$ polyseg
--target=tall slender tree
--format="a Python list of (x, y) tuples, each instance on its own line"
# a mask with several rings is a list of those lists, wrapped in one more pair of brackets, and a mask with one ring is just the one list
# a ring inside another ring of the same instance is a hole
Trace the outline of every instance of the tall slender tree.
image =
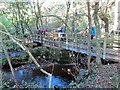
[(97, 32), (96, 37), (96, 47), (97, 45), (96, 50), (97, 48), (96, 53), (96, 61), (100, 64), (101, 63), (100, 56), (100, 48), (101, 50), (100, 45), (100, 38), (101, 36), (100, 25), (98, 17), (99, 6), (99, 2), (95, 2), (95, 4), (94, 9), (95, 7), (94, 12), (94, 16), (93, 14), (94, 18), (94, 22), (96, 27)]
[(88, 21), (89, 25), (88, 23), (89, 27), (88, 40), (88, 63), (87, 64), (88, 68), (88, 72), (91, 73), (91, 68), (90, 64), (91, 58), (91, 27), (92, 29), (91, 20), (91, 16), (90, 11), (91, 13), (90, 6), (90, 1), (87, 2), (88, 12)]

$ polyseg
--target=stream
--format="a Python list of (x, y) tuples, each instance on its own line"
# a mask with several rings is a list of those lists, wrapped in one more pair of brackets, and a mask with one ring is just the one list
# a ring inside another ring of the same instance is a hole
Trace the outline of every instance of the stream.
[[(38, 84), (39, 86), (40, 84), (40, 87), (44, 88), (48, 88), (49, 86), (49, 76), (48, 76), (44, 74), (37, 68), (35, 64), (32, 64), (28, 63), (30, 64), (21, 65), (16, 67), (16, 65), (14, 68), (16, 76), (16, 78), (18, 82), (19, 85), (23, 85), (23, 81), (24, 81), (28, 84), (34, 82)], [(73, 74), (75, 74), (75, 70), (74, 66), (76, 65), (68, 65), (54, 64), (54, 67), (53, 72), (52, 71), (53, 66), (51, 64), (51, 66), (48, 64), (44, 64), (46, 65), (42, 65), (44, 66), (43, 69), (50, 73), (52, 73), (53, 73), (52, 79), (52, 88), (54, 88), (54, 86), (62, 87), (66, 87), (70, 85), (68, 84), (72, 83), (70, 82), (74, 80), (74, 78)], [(14, 83), (12, 74), (10, 70), (9, 65), (5, 66), (4, 68), (0, 69), (1, 72), (2, 70), (2, 79), (3, 83), (10, 80), (12, 81), (12, 85), (16, 85)], [(9, 55), (10, 53), (10, 57), (20, 56), (23, 55), (23, 52), (10, 52)], [(0, 54), (0, 58), (6, 58), (6, 55), (2, 54), (1, 56)], [(71, 72), (68, 72), (69, 71)]]
[[(15, 69), (16, 77), (19, 84), (20, 85), (22, 84), (23, 80), (28, 83), (33, 82), (40, 84), (43, 88), (48, 88), (49, 84), (49, 76), (48, 76), (44, 74), (38, 69), (36, 67), (34, 64), (26, 64), (28, 65), (23, 65), (16, 68)], [(54, 86), (61, 86), (59, 87), (64, 86), (68, 86), (72, 80), (73, 77), (64, 70), (65, 69), (70, 68), (68, 67), (66, 68), (66, 66), (55, 65), (52, 78), (52, 88), (54, 88)], [(2, 76), (3, 82), (4, 82), (11, 79), (13, 82), (13, 77), (11, 71), (10, 73), (10, 69), (6, 68), (2, 69), (2, 74), (3, 72)], [(45, 67), (44, 69), (49, 72), (50, 72), (50, 67)]]

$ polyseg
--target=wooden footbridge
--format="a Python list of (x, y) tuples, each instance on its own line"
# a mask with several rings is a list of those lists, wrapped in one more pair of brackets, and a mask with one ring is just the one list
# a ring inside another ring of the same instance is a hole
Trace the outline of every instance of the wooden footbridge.
[[(88, 52), (87, 47), (88, 47), (86, 43), (86, 45), (84, 44), (78, 44), (77, 42), (77, 44), (74, 42), (70, 42), (66, 43), (65, 41), (59, 41), (61, 40), (56, 41), (52, 40), (49, 40), (49, 38), (47, 39), (43, 38), (42, 41), (43, 45), (47, 47), (56, 48), (64, 49), (77, 52), (85, 54), (89, 55), (88, 54)], [(120, 64), (120, 49), (119, 51), (120, 48), (117, 48), (117, 50), (108, 48), (107, 47), (106, 52), (105, 59), (107, 60), (116, 61), (114, 62), (119, 62)], [(41, 42), (40, 38), (36, 38), (34, 36), (31, 40), (27, 40), (26, 43), (32, 43), (30, 42), (35, 43), (41, 43)], [(96, 56), (96, 47), (95, 46), (91, 46), (93, 47), (91, 51), (91, 54), (92, 56)], [(100, 53), (101, 51), (100, 57), (103, 58), (103, 48), (101, 48)]]

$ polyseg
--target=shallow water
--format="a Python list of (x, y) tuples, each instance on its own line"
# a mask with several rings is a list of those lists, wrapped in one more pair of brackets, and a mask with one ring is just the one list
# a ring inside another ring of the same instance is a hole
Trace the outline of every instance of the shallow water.
[[(21, 56), (25, 53), (21, 51), (19, 52), (17, 52), (13, 51), (15, 52), (12, 51), (10, 52), (9, 53), (10, 57)], [(0, 55), (0, 59), (5, 59), (6, 57), (7, 56), (3, 53), (1, 54)]]
[[(23, 80), (28, 83), (34, 82), (38, 83), (44, 88), (48, 88), (49, 84), (49, 76), (45, 75), (41, 74), (43, 75), (37, 74), (35, 74), (36, 72), (28, 66), (26, 67), (28, 68), (23, 67), (25, 68), (18, 67), (18, 69), (17, 67), (15, 71), (17, 80), (19, 84), (20, 85), (21, 85)], [(60, 75), (58, 76), (55, 75), (55, 77), (53, 74), (52, 79), (52, 88), (57, 85), (58, 86), (68, 86), (71, 81), (72, 80), (68, 80), (68, 79), (61, 76)], [(5, 70), (2, 70), (3, 74), (2, 78), (3, 78), (4, 81), (11, 79), (13, 80), (13, 77), (10, 71), (6, 70), (8, 71)], [(30, 66), (32, 67), (35, 65), (31, 66), (33, 65)]]

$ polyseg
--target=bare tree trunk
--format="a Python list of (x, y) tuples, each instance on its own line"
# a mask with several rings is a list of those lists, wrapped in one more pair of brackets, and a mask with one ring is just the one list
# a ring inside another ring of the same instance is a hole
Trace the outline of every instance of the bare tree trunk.
[[(36, 38), (40, 37), (42, 43), (42, 30), (41, 25), (39, 21), (39, 16), (40, 18), (39, 13), (41, 16), (39, 9), (40, 9), (39, 4), (39, 0), (37, 0), (37, 4), (38, 14), (36, 10), (36, 5), (34, 0), (33, 1), (33, 5), (34, 11), (33, 12), (35, 13), (36, 19), (36, 25), (37, 31), (39, 27), (40, 29), (40, 34), (39, 32), (37, 36), (35, 35), (35, 38), (38, 37)], [(38, 33), (34, 33), (36, 34)]]
[(88, 68), (88, 72), (91, 73), (91, 68), (90, 64), (91, 58), (91, 20), (90, 7), (90, 2), (87, 2), (88, 12), (88, 16), (89, 28), (88, 41), (88, 63), (87, 64)]
[(27, 40), (30, 41), (32, 40), (30, 40), (32, 36), (32, 31), (28, 24), (29, 20), (28, 16), (27, 19), (24, 19), (25, 15), (26, 15), (24, 11), (23, 12), (23, 8), (21, 11), (22, 15), (21, 14), (22, 22), (22, 27), (24, 23), (23, 31), (25, 29), (24, 33), (25, 32), (30, 32), (30, 34), (26, 33), (27, 35)]
[[(74, 20), (74, 13), (73, 11), (72, 22), (72, 36), (73, 40), (72, 44), (72, 48), (74, 48), (75, 44), (74, 45), (75, 38), (74, 40), (75, 33)], [(72, 53), (73, 55), (73, 50)], [(73, 59), (73, 61), (74, 61), (74, 60)]]
[[(107, 46), (107, 33), (109, 33), (109, 19), (105, 15), (103, 12), (100, 12), (99, 16), (101, 18), (101, 20), (103, 20), (105, 24), (105, 34), (104, 34), (104, 43), (103, 43), (103, 59), (105, 59), (106, 56), (106, 46)], [(106, 12), (105, 13), (107, 13), (107, 9), (106, 9)], [(107, 8), (107, 7), (106, 7)]]
[(41, 9), (42, 5), (44, 2), (40, 5), (40, 4), (39, 0), (37, 0), (37, 5), (39, 18), (37, 19), (40, 20), (40, 29), (41, 29), (40, 33), (41, 31), (40, 35), (41, 41), (41, 46), (43, 43), (43, 39), (42, 32), (43, 24), (42, 20)]
[(22, 16), (20, 10), (19, 4), (18, 0), (15, 0), (18, 11), (18, 13), (20, 24), (20, 28), (22, 31), (23, 36), (24, 34), (24, 29), (22, 19), (21, 20)]
[[(30, 19), (27, 17), (27, 19), (23, 20), (23, 22), (26, 27), (26, 30), (27, 28), (32, 36), (32, 32), (31, 28), (30, 28), (28, 23)], [(25, 13), (22, 9), (23, 16), (22, 14), (22, 18), (24, 18), (26, 14)]]
[(10, 58), (7, 51), (4, 46), (3, 44), (2, 37), (0, 37), (1, 39), (1, 44), (4, 51), (7, 57), (7, 60), (9, 64), (11, 72), (12, 72), (13, 78), (16, 85), (17, 90), (19, 88), (18, 84), (14, 70), (11, 63)]
[(66, 23), (65, 27), (66, 39), (66, 43), (68, 43), (68, 35), (67, 26), (66, 26), (68, 22), (68, 15), (70, 7), (70, 5), (71, 5), (69, 0), (66, 2), (67, 7), (66, 14), (65, 24)]
[[(68, 21), (68, 15), (70, 7), (70, 2), (68, 2), (70, 1), (66, 2), (67, 8), (66, 13), (66, 17), (65, 22), (67, 25)], [(68, 26), (65, 25), (65, 31), (67, 28), (66, 27)]]
[[(114, 15), (114, 29), (117, 30), (119, 28), (117, 28), (119, 24), (118, 23), (118, 17), (120, 17), (120, 16), (118, 16), (119, 11), (118, 6), (120, 2), (119, 0), (116, 0), (115, 2)], [(118, 2), (119, 2), (119, 3), (118, 4)]]
[(101, 36), (100, 25), (98, 17), (99, 3), (100, 2), (95, 2), (95, 6), (94, 15), (94, 21), (96, 28), (97, 32), (96, 37), (96, 42), (97, 40), (96, 45), (96, 50), (97, 48), (96, 55), (96, 60), (99, 64), (100, 65), (101, 64), (100, 55), (100, 38)]
[(105, 59), (106, 55), (106, 48), (107, 44), (106, 46), (107, 42), (107, 36), (106, 31), (104, 37), (103, 50), (103, 59)]
[(109, 26), (108, 19), (106, 19), (104, 20), (105, 26), (105, 33), (104, 37), (103, 50), (103, 59), (105, 59), (106, 55), (107, 42), (107, 33), (109, 33)]

